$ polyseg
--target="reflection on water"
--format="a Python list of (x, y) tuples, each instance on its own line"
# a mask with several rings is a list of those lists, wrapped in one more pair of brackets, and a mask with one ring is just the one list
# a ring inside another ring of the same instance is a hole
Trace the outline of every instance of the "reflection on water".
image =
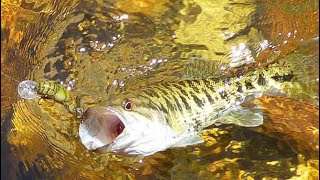
[[(318, 178), (319, 126), (319, 113), (317, 104), (319, 91), (318, 84), (319, 53), (318, 48), (318, 26), (318, 2), (313, 0), (303, 1), (222, 1), (216, 2), (199, 0), (185, 1), (126, 0), (109, 2), (93, 1), (76, 2), (72, 1), (44, 1), (12, 2), (8, 0), (2, 2), (1, 43), (1, 91), (1, 173), (3, 178), (44, 178), (63, 177), (67, 179), (90, 179), (122, 177), (128, 179), (146, 178), (175, 179), (197, 178), (218, 179), (242, 179), (251, 178), (260, 179), (264, 177), (301, 179)], [(80, 121), (67, 111), (64, 106), (47, 99), (39, 99), (28, 101), (19, 99), (16, 92), (17, 83), (25, 79), (40, 80), (54, 80), (70, 87), (78, 97), (81, 108), (85, 109), (90, 106), (99, 104), (103, 105), (112, 95), (163, 81), (174, 81), (185, 78), (212, 76), (218, 77), (234, 66), (261, 66), (279, 59), (296, 63), (303, 61), (306, 65), (300, 70), (308, 72), (308, 77), (300, 77), (307, 83), (301, 96), (296, 97), (304, 102), (286, 98), (277, 98), (265, 97), (258, 100), (263, 105), (267, 122), (262, 128), (249, 129), (232, 126), (213, 127), (201, 132), (206, 142), (200, 145), (168, 150), (145, 158), (139, 157), (127, 157), (111, 154), (98, 154), (86, 150), (79, 140), (78, 129)], [(207, 68), (196, 74), (192, 72), (200, 63), (205, 64)]]

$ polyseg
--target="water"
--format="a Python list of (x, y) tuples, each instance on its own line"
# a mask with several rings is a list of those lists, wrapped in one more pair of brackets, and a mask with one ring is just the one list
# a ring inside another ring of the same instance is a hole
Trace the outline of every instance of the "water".
[[(305, 180), (307, 175), (318, 179), (318, 158), (319, 146), (318, 142), (319, 116), (318, 106), (312, 104), (318, 100), (318, 75), (317, 71), (319, 62), (318, 39), (319, 34), (318, 23), (318, 1), (209, 1), (135, 1), (127, 0), (109, 2), (95, 1), (42, 1), (14, 2), (4, 1), (2, 6), (1, 87), (1, 157), (1, 174), (4, 179), (50, 178), (77, 179), (121, 178), (130, 179), (148, 178), (169, 179), (184, 179), (188, 178), (213, 179), (277, 178), (282, 179), (297, 177)], [(304, 61), (311, 85), (306, 86), (305, 92), (315, 92), (315, 96), (307, 98), (303, 96), (299, 97), (303, 102), (290, 99), (265, 97), (258, 100), (265, 109), (265, 117), (274, 120), (260, 128), (250, 129), (231, 126), (213, 127), (201, 133), (207, 142), (200, 145), (169, 150), (141, 159), (141, 157), (127, 157), (111, 154), (100, 155), (86, 150), (79, 140), (78, 129), (80, 121), (67, 111), (63, 105), (47, 99), (21, 100), (16, 91), (19, 82), (28, 79), (36, 81), (51, 80), (67, 85), (80, 99), (79, 104), (84, 109), (93, 105), (103, 105), (112, 95), (163, 81), (174, 81), (195, 76), (220, 76), (234, 66), (263, 65), (279, 59), (295, 62)], [(198, 67), (195, 62), (205, 62), (207, 69), (196, 74), (192, 71)]]

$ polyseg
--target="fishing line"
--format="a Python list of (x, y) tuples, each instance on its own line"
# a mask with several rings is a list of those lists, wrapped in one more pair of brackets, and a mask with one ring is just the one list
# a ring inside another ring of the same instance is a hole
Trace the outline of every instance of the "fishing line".
[(20, 81), (15, 78), (14, 78), (10, 76), (5, 73), (4, 74), (1, 70), (1, 75), (3, 75), (8, 78), (18, 83), (22, 82), (21, 81), (20, 79)]

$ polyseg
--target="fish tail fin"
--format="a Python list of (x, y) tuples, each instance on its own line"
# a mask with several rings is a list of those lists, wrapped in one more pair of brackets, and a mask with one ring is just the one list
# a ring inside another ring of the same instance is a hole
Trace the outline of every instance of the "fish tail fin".
[(286, 75), (278, 76), (278, 80), (276, 76), (271, 77), (276, 81), (288, 81), (286, 82), (282, 82), (280, 89), (281, 93), (277, 92), (273, 89), (265, 93), (265, 95), (280, 95), (282, 94), (287, 97), (310, 102), (314, 104), (319, 104), (319, 53), (318, 49), (319, 47), (319, 43), (318, 39), (317, 39), (307, 42), (300, 46), (297, 50), (285, 57), (279, 60), (279, 62), (272, 66), (277, 66), (281, 67), (286, 71)]

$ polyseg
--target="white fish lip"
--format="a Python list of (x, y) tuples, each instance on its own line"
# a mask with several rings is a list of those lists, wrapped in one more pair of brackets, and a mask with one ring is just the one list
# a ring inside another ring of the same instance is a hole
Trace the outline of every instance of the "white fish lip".
[(79, 133), (80, 139), (82, 143), (87, 149), (91, 150), (95, 150), (101, 147), (107, 146), (111, 143), (115, 141), (125, 128), (126, 126), (124, 120), (125, 118), (119, 113), (111, 108), (101, 107), (91, 107), (86, 110), (83, 116), (83, 120), (80, 125), (79, 129)]

